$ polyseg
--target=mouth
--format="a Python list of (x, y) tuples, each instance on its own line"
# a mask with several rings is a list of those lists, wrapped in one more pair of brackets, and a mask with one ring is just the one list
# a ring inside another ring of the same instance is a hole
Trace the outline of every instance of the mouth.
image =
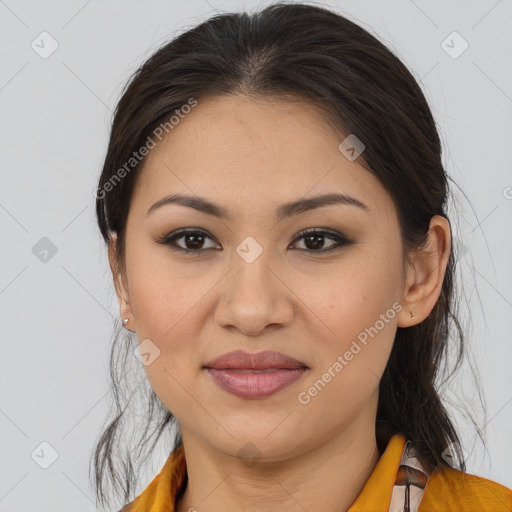
[(249, 399), (260, 399), (271, 395), (291, 385), (303, 376), (309, 369), (304, 363), (278, 352), (268, 351), (257, 353), (251, 353), (240, 351), (235, 351), (224, 355), (202, 367), (212, 376), (212, 381), (222, 389), (240, 398)]

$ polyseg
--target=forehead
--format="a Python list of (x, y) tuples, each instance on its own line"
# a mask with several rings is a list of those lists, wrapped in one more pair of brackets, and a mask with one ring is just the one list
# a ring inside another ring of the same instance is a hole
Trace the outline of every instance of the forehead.
[(356, 162), (346, 158), (338, 148), (345, 136), (336, 130), (323, 116), (315, 105), (299, 99), (255, 99), (237, 95), (212, 98), (201, 101), (188, 114), (183, 116), (166, 137), (149, 152), (132, 200), (134, 207), (142, 206), (147, 209), (166, 194), (181, 192), (212, 198), (216, 203), (243, 207), (245, 212), (253, 212), (305, 196), (337, 192), (355, 196), (367, 204), (372, 203), (383, 208), (389, 207), (390, 197), (375, 176)]

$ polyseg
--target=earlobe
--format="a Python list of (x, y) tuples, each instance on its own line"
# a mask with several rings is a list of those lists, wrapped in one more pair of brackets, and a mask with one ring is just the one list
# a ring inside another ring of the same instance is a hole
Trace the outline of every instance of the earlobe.
[(426, 241), (424, 245), (413, 252), (408, 259), (405, 284), (401, 303), (403, 307), (398, 318), (398, 327), (408, 327), (419, 323), (429, 316), (440, 295), (451, 251), (451, 231), (449, 221), (442, 216), (436, 215), (431, 219)]
[(116, 251), (117, 235), (113, 234), (109, 242), (108, 249), (108, 255), (110, 267), (112, 273), (114, 285), (119, 304), (121, 317), (125, 326), (128, 322), (124, 321), (127, 317), (129, 321), (131, 317), (131, 307), (128, 294), (121, 271), (119, 269), (116, 257)]

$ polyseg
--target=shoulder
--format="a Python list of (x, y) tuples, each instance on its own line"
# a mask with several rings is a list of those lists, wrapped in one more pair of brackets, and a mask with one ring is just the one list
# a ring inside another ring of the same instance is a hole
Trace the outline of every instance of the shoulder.
[(183, 444), (179, 444), (171, 453), (161, 470), (138, 496), (132, 501), (124, 506), (119, 512), (146, 512), (151, 510), (157, 512), (174, 511), (176, 497), (178, 493), (186, 483), (187, 479), (186, 461), (185, 460)]
[(434, 471), (430, 476), (418, 512), (508, 512), (512, 511), (512, 490), (496, 482), (450, 468), (445, 468)]

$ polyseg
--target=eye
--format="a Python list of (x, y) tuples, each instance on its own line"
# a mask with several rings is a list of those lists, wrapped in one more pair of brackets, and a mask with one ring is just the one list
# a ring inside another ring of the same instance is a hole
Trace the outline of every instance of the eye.
[[(305, 230), (301, 231), (291, 244), (304, 240), (304, 248), (298, 250), (315, 253), (324, 253), (340, 249), (344, 246), (354, 244), (345, 235), (324, 228)], [(214, 240), (206, 231), (199, 229), (181, 229), (158, 240), (157, 243), (170, 246), (172, 250), (179, 251), (191, 256), (199, 254), (207, 249), (203, 246), (207, 240), (213, 241)], [(324, 246), (326, 238), (335, 242), (326, 249)], [(219, 245), (214, 243), (212, 248), (221, 248)], [(178, 240), (182, 240), (183, 245), (178, 245)]]
[[(303, 250), (314, 253), (324, 253), (340, 249), (344, 246), (354, 243), (343, 234), (322, 228), (301, 231), (292, 243), (296, 242), (303, 239), (306, 248), (299, 248), (299, 250)], [(326, 250), (324, 247), (324, 243), (325, 239), (332, 239), (335, 243), (330, 245)]]
[[(214, 240), (205, 231), (197, 229), (182, 229), (170, 234), (159, 240), (157, 240), (157, 243), (171, 246), (171, 249), (185, 253), (189, 255), (195, 255), (203, 252), (203, 247), (205, 240)], [(183, 239), (184, 247), (177, 245), (177, 241)]]

